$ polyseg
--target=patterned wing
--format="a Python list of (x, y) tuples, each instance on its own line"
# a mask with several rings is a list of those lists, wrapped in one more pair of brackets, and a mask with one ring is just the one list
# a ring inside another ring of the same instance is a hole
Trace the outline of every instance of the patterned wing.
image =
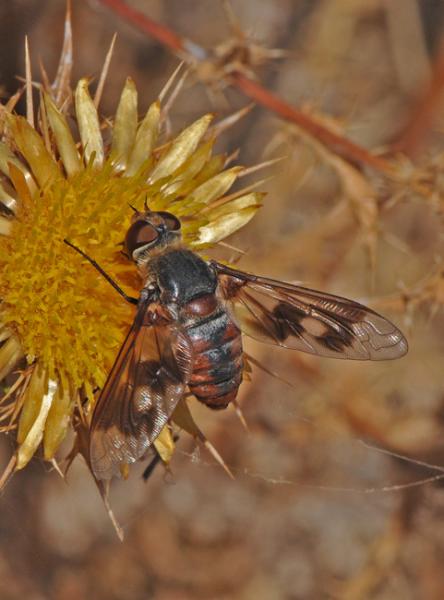
[(368, 308), (351, 300), (274, 280), (256, 276), (233, 269), (212, 260), (212, 265), (218, 274), (220, 292), (237, 319), (243, 332), (257, 340), (322, 356), (334, 358), (365, 360), (388, 360), (398, 358), (407, 353), (408, 347), (407, 341), (399, 329), (385, 318)]
[(151, 323), (150, 306), (147, 304), (139, 306), (135, 320), (119, 353), (95, 407), (91, 426), (90, 455), (91, 467), (96, 479), (109, 479), (115, 476), (121, 476), (121, 466), (135, 462), (142, 457), (168, 421), (178, 402), (183, 395), (192, 370), (192, 347), (186, 334), (174, 323), (166, 323), (159, 325)]

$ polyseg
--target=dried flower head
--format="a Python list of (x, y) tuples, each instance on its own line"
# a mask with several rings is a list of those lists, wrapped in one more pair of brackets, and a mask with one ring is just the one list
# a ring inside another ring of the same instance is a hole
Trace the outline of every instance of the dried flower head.
[[(261, 195), (247, 190), (227, 196), (228, 191), (243, 170), (239, 167), (226, 168), (226, 156), (211, 154), (218, 128), (211, 128), (212, 115), (204, 115), (171, 140), (161, 139), (164, 118), (160, 101), (154, 102), (139, 123), (136, 86), (130, 78), (126, 81), (114, 119), (101, 120), (97, 109), (99, 98), (91, 99), (87, 79), (80, 79), (73, 94), (69, 86), (72, 53), (69, 14), (65, 28), (65, 40), (56, 82), (39, 84), (40, 104), (35, 118), (32, 102), (29, 56), (27, 67), (28, 118), (14, 115), (12, 101), (4, 106), (1, 113), (0, 169), (1, 175), (0, 198), (3, 208), (0, 218), (0, 377), (5, 391), (0, 406), (0, 421), (4, 431), (17, 427), (18, 448), (14, 468), (23, 468), (43, 441), (44, 458), (51, 460), (69, 428), (75, 409), (82, 418), (87, 418), (132, 318), (132, 310), (97, 271), (63, 242), (68, 239), (93, 258), (130, 293), (137, 294), (140, 285), (134, 266), (121, 254), (119, 245), (129, 224), (132, 212), (129, 205), (141, 210), (146, 202), (152, 210), (167, 210), (182, 219), (184, 243), (197, 251), (223, 239), (247, 223), (258, 209)], [(172, 452), (172, 443), (167, 433), (159, 438), (157, 448), (166, 461)], [(199, 432), (183, 409), (178, 418), (184, 428), (199, 436)], [(98, 89), (105, 78), (105, 68)]]

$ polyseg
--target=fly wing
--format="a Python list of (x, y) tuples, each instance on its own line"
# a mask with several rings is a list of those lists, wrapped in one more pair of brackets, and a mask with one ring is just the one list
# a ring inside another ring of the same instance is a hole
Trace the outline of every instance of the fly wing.
[(211, 262), (219, 277), (219, 289), (238, 321), (242, 331), (255, 339), (317, 355), (334, 358), (365, 360), (386, 360), (398, 358), (406, 354), (408, 347), (407, 341), (399, 329), (385, 318), (368, 308), (351, 300), (282, 282), (245, 273), (215, 262)]
[(91, 467), (96, 479), (109, 479), (115, 476), (121, 476), (121, 466), (135, 462), (142, 457), (168, 421), (178, 402), (183, 395), (192, 370), (192, 347), (186, 334), (174, 323), (166, 323), (159, 325), (151, 323), (149, 306), (143, 304), (139, 308), (134, 322), (119, 353), (95, 407), (91, 426), (90, 455)]

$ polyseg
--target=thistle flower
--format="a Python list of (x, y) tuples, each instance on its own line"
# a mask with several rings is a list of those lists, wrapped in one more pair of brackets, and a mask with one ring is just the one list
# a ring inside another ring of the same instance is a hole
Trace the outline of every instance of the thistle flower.
[[(212, 155), (216, 129), (211, 127), (212, 115), (204, 115), (171, 140), (161, 140), (163, 117), (160, 100), (153, 103), (142, 120), (138, 122), (137, 89), (131, 78), (126, 81), (114, 119), (101, 121), (97, 110), (98, 98), (91, 99), (87, 79), (80, 79), (72, 95), (69, 85), (72, 52), (69, 14), (65, 26), (65, 40), (56, 81), (51, 87), (47, 82), (39, 86), (40, 102), (35, 125), (32, 101), (29, 59), (27, 65), (28, 112), (26, 119), (12, 113), (13, 100), (1, 110), (0, 173), (0, 201), (3, 208), (0, 220), (0, 378), (5, 392), (0, 402), (0, 420), (3, 430), (17, 429), (17, 451), (12, 468), (23, 469), (42, 442), (44, 458), (50, 461), (67, 433), (75, 411), (86, 420), (132, 319), (132, 310), (95, 269), (63, 242), (68, 239), (93, 258), (130, 293), (137, 295), (140, 285), (134, 266), (121, 254), (119, 245), (129, 224), (132, 212), (129, 205), (141, 210), (146, 202), (152, 210), (167, 210), (182, 219), (184, 243), (198, 251), (218, 242), (247, 223), (259, 207), (260, 195), (247, 190), (231, 195), (226, 194), (243, 170), (239, 167), (226, 168), (226, 156)], [(158, 450), (166, 461), (172, 452), (172, 442), (167, 431), (158, 441)], [(201, 435), (183, 407), (177, 420), (194, 435)], [(98, 89), (107, 75), (105, 68)]]

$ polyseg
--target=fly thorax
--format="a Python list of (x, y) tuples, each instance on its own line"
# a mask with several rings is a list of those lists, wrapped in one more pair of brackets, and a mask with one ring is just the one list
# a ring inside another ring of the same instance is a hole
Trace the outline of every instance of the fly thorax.
[(155, 275), (162, 299), (167, 303), (176, 303), (180, 306), (184, 306), (194, 299), (209, 294), (214, 294), (217, 286), (217, 280), (215, 274), (208, 264), (195, 253), (180, 247), (173, 247), (159, 254), (150, 261), (149, 267)]

